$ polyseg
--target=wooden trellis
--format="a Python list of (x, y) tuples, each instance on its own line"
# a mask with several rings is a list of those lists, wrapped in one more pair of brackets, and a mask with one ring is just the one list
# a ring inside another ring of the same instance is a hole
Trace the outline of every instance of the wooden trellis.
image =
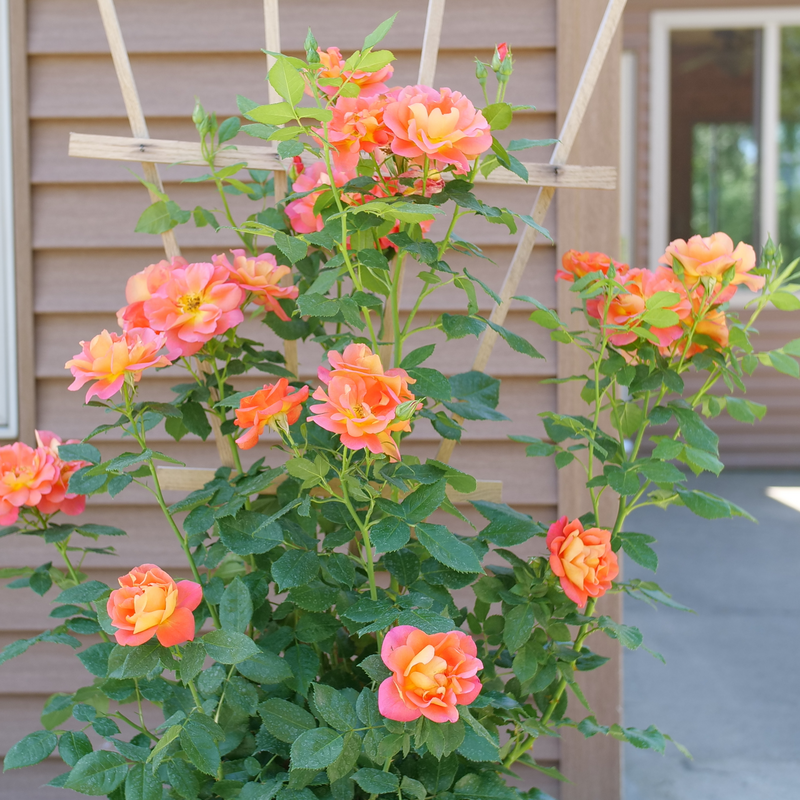
[[(616, 189), (616, 170), (612, 167), (567, 165), (568, 159), (626, 4), (626, 0), (609, 0), (581, 77), (559, 135), (559, 140), (548, 163), (525, 163), (530, 178), (527, 184), (514, 174), (497, 170), (487, 178), (479, 176), (476, 182), (494, 184), (520, 184), (539, 188), (530, 215), (541, 226), (557, 188)], [(146, 181), (163, 191), (158, 164), (206, 165), (198, 143), (151, 139), (138, 93), (113, 0), (97, 0), (131, 127), (132, 137), (104, 136), (70, 133), (69, 156), (141, 162)], [(249, 168), (274, 172), (275, 200), (280, 201), (286, 194), (288, 165), (278, 157), (276, 145), (244, 146), (216, 155), (215, 167), (246, 161)], [(504, 323), (535, 244), (536, 230), (526, 226), (517, 245), (499, 294), (501, 302), (494, 305), (490, 319), (499, 326)], [(418, 77), (418, 83), (431, 85), (435, 74), (446, 0), (429, 0)], [(200, 488), (213, 477), (214, 468), (189, 468), (159, 467), (159, 477), (164, 489), (191, 491)], [(266, 51), (281, 52), (278, 0), (264, 0)], [(482, 371), (488, 365), (498, 334), (488, 326), (480, 338), (472, 369)], [(500, 481), (479, 481), (476, 493), (451, 495), (453, 500), (486, 499), (501, 501), (502, 486)], [(221, 434), (218, 420), (212, 414), (212, 423), (219, 456), (224, 465), (233, 466), (228, 440)], [(299, 372), (296, 341), (286, 341), (286, 366), (297, 376)], [(168, 259), (181, 254), (173, 229), (161, 235)], [(456, 444), (455, 440), (443, 440), (436, 458), (448, 463)], [(269, 102), (280, 102), (277, 92), (268, 84)], [(276, 59), (267, 54), (267, 69)], [(151, 200), (159, 198), (151, 191)]]

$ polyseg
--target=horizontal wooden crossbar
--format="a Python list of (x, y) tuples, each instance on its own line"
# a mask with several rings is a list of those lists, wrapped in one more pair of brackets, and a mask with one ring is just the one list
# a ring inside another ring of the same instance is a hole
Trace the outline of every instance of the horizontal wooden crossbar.
[[(157, 469), (159, 481), (163, 490), (190, 492), (203, 488), (205, 484), (214, 479), (215, 470), (211, 468), (198, 468), (159, 466)], [(498, 503), (502, 502), (502, 481), (477, 481), (477, 487), (475, 491), (470, 493), (458, 493), (448, 486), (447, 491), (448, 498), (455, 504), (463, 504), (470, 501), (481, 500)], [(265, 490), (262, 494), (275, 494), (278, 486), (284, 478), (279, 478)]]
[[(207, 166), (198, 143), (153, 139), (83, 134), (72, 132), (69, 141), (69, 155), (75, 157), (150, 163)], [(617, 172), (615, 167), (566, 165), (537, 163), (524, 163), (530, 176), (527, 183), (513, 173), (498, 168), (488, 178), (478, 175), (476, 183), (527, 185), (533, 187), (575, 188), (612, 190), (616, 188)], [(216, 155), (215, 165), (221, 167), (246, 162), (249, 168), (285, 172), (288, 167), (277, 155), (276, 149), (266, 146), (237, 145), (237, 150), (223, 150)]]

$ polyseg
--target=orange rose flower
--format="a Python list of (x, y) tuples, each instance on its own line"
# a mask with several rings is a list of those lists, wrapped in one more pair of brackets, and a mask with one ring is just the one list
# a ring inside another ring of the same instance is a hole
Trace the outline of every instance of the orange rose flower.
[(470, 100), (459, 92), (452, 92), (448, 87), (437, 91), (429, 87), (417, 85), (404, 87), (384, 110), (384, 122), (394, 135), (391, 145), (392, 152), (420, 163), (427, 155), (436, 166), (456, 165), (456, 173), (467, 173), (471, 162), (491, 147), (492, 141), (491, 129), (481, 111), (475, 109)]
[[(718, 306), (714, 306), (710, 310), (706, 310), (701, 318), (697, 323), (695, 329), (695, 336), (700, 335), (709, 337), (723, 349), (729, 345), (729, 332), (725, 313)], [(683, 321), (686, 336), (702, 308), (704, 294), (700, 285), (692, 293), (692, 314)], [(686, 354), (686, 358), (691, 357), (707, 349), (707, 345), (696, 341), (693, 336), (693, 340)], [(677, 345), (677, 353), (684, 353), (686, 341), (679, 341)], [(660, 348), (662, 355), (671, 355), (670, 348)], [(714, 303), (719, 302), (716, 297)]]
[(121, 335), (104, 330), (89, 342), (81, 341), (82, 351), (64, 365), (74, 375), (74, 381), (68, 388), (72, 391), (76, 391), (89, 381), (96, 380), (86, 393), (86, 403), (94, 396), (107, 400), (120, 390), (126, 377), (130, 375), (134, 382), (138, 382), (144, 369), (152, 367), (167, 366), (171, 363), (170, 359), (158, 353), (165, 344), (165, 337), (148, 328), (130, 330)]
[(50, 492), (43, 496), (37, 507), (42, 514), (52, 514), (60, 511), (68, 516), (78, 516), (85, 510), (86, 496), (68, 492), (69, 478), (80, 469), (91, 464), (86, 461), (63, 461), (59, 455), (59, 445), (79, 443), (78, 439), (72, 439), (64, 442), (51, 431), (42, 431), (36, 430), (35, 433), (38, 449), (52, 455), (56, 472), (56, 478), (52, 484)]
[(687, 241), (678, 239), (671, 242), (659, 262), (671, 268), (675, 258), (683, 265), (689, 287), (693, 285), (702, 277), (712, 277), (721, 282), (725, 272), (735, 265), (735, 276), (726, 289), (720, 292), (716, 302), (728, 302), (736, 292), (738, 285), (744, 284), (753, 291), (758, 291), (764, 286), (765, 277), (749, 274), (756, 266), (756, 256), (753, 247), (748, 244), (741, 242), (734, 248), (731, 238), (725, 233), (717, 232), (708, 237), (694, 236)]
[[(333, 118), (328, 125), (328, 139), (335, 152), (335, 162), (345, 168), (355, 168), (361, 152), (369, 153), (390, 143), (392, 136), (384, 123), (383, 116), (387, 98), (371, 94), (352, 98), (340, 96), (332, 109)], [(322, 129), (315, 130), (318, 139), (324, 135)]]
[(213, 266), (222, 266), (228, 271), (230, 279), (246, 292), (252, 293), (254, 303), (264, 306), (266, 310), (275, 312), (280, 319), (288, 321), (288, 317), (277, 301), (282, 298), (297, 299), (299, 291), (295, 285), (283, 287), (279, 285), (280, 280), (291, 272), (290, 268), (282, 265), (278, 266), (275, 257), (269, 253), (264, 253), (256, 257), (248, 257), (243, 249), (232, 249), (234, 260), (232, 266), (225, 255), (216, 255), (212, 257)]
[(612, 263), (615, 267), (616, 275), (621, 276), (629, 267), (625, 264), (615, 261), (605, 254), (600, 252), (581, 252), (574, 250), (568, 250), (562, 257), (562, 268), (556, 271), (556, 280), (562, 280), (572, 282), (594, 272), (601, 272), (606, 276)]
[(34, 449), (20, 441), (0, 448), (0, 524), (5, 525), (13, 524), (19, 516), (19, 509), (24, 506), (35, 507), (40, 503), (44, 495), (48, 494), (59, 477), (52, 454), (42, 449)]
[(554, 574), (558, 576), (564, 593), (582, 609), (586, 604), (588, 597), (599, 598), (612, 586), (613, 579), (618, 575), (619, 569), (617, 557), (611, 548), (611, 533), (607, 530), (596, 528), (585, 530), (578, 519), (568, 523), (568, 517), (564, 516), (551, 525), (547, 535), (546, 544), (550, 551), (550, 566)]
[[(293, 193), (308, 193), (303, 197), (290, 201), (286, 206), (285, 211), (293, 230), (298, 233), (309, 233), (322, 230), (324, 226), (324, 221), (321, 215), (314, 213), (314, 206), (317, 200), (330, 184), (330, 178), (328, 174), (326, 164), (322, 161), (318, 161), (303, 169), (292, 184)], [(337, 186), (342, 186), (355, 176), (355, 170), (347, 168), (344, 164), (334, 164), (334, 179)]]
[(252, 395), (242, 399), (236, 413), (235, 425), (243, 429), (249, 429), (235, 441), (240, 449), (250, 449), (256, 445), (265, 426), (269, 425), (275, 431), (285, 430), (297, 421), (301, 412), (301, 405), (308, 399), (309, 387), (305, 386), (295, 389), (290, 389), (287, 378), (280, 378), (276, 384), (265, 384), (263, 388)]
[(195, 621), (192, 613), (202, 600), (202, 589), (199, 584), (186, 580), (176, 582), (163, 570), (153, 564), (143, 564), (119, 579), (120, 588), (112, 592), (107, 602), (107, 611), (113, 625), (118, 629), (114, 634), (118, 645), (133, 646), (143, 644), (155, 636), (165, 648), (194, 640), (195, 632)]
[[(338, 47), (329, 47), (326, 52), (321, 49), (317, 49), (322, 67), (318, 74), (319, 78), (348, 78), (350, 83), (356, 84), (360, 89), (360, 97), (370, 98), (388, 90), (385, 81), (392, 76), (394, 69), (392, 65), (388, 65), (375, 72), (366, 72), (359, 70), (351, 71), (343, 69), (345, 61)], [(322, 91), (330, 95), (336, 94), (337, 86), (322, 86)], [(307, 93), (311, 93), (309, 88)]]
[(381, 683), (378, 695), (379, 711), (386, 718), (403, 722), (412, 721), (424, 716), (434, 722), (456, 722), (460, 717), (456, 705), (470, 705), (480, 693), (481, 683), (476, 674), (484, 666), (477, 656), (477, 649), (473, 638), (459, 630), (430, 635), (415, 627), (404, 625), (390, 629), (384, 638), (380, 657), (393, 674)]

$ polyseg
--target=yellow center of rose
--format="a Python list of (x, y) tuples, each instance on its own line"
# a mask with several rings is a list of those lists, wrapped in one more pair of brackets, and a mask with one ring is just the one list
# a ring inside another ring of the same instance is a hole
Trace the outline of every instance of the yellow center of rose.
[(134, 633), (139, 633), (161, 624), (172, 616), (177, 603), (177, 587), (173, 584), (172, 586), (152, 585), (143, 587), (140, 594), (134, 598), (134, 612), (126, 617), (126, 621), (134, 626)]
[(352, 411), (354, 416), (359, 419), (365, 419), (369, 415), (368, 411), (362, 403), (356, 403), (353, 407)]
[(423, 700), (439, 706), (446, 706), (442, 699), (451, 688), (457, 694), (461, 692), (461, 687), (457, 679), (448, 675), (448, 664), (446, 660), (436, 655), (433, 645), (427, 645), (410, 661), (404, 672), (405, 682), (404, 689), (415, 693)]
[(6, 473), (4, 477), (4, 482), (11, 487), (12, 491), (17, 491), (25, 487), (29, 486), (34, 476), (32, 468), (24, 466), (18, 466), (14, 471)]
[(181, 310), (185, 313), (196, 313), (199, 309), (202, 303), (202, 297), (197, 294), (189, 294), (181, 297), (179, 303)]

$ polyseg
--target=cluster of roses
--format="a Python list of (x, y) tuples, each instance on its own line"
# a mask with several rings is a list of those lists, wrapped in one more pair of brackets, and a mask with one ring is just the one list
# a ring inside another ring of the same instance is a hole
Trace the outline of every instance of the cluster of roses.
[[(415, 720), (423, 716), (435, 722), (455, 722), (460, 718), (457, 706), (471, 704), (481, 692), (481, 681), (476, 675), (483, 667), (473, 638), (458, 630), (430, 635), (413, 626), (401, 625), (389, 630), (383, 640), (381, 651), (382, 660), (391, 673), (379, 686), (378, 699), (380, 713), (386, 718), (403, 722)], [(154, 564), (144, 564), (119, 579), (120, 588), (112, 592), (107, 602), (107, 612), (114, 627), (117, 643), (124, 646), (142, 645), (155, 637), (165, 647), (181, 645), (194, 639), (196, 628), (193, 612), (202, 601), (202, 586), (189, 580), (177, 581)], [(547, 537), (551, 567), (567, 596), (581, 608), (586, 607), (588, 597), (599, 598), (608, 590), (618, 573), (617, 557), (611, 548), (609, 531), (596, 528), (585, 530), (579, 520), (569, 521), (564, 517), (552, 524)]]
[[(322, 385), (315, 390), (313, 398), (322, 402), (309, 408), (313, 413), (308, 419), (324, 429), (339, 435), (342, 444), (350, 450), (366, 449), (375, 454), (384, 454), (394, 461), (399, 460), (399, 449), (393, 434), (410, 430), (410, 418), (416, 405), (408, 385), (416, 382), (401, 368), (384, 369), (380, 357), (365, 344), (351, 343), (341, 354), (333, 350), (328, 353), (331, 369), (320, 366), (317, 374)], [(236, 441), (241, 449), (253, 448), (266, 426), (288, 435), (288, 427), (299, 419), (302, 404), (308, 399), (309, 387), (292, 388), (283, 377), (274, 384), (267, 384), (253, 395), (243, 398), (237, 411), (235, 424), (246, 431)], [(400, 407), (407, 403), (408, 414)]]
[(647, 301), (657, 293), (666, 292), (676, 295), (678, 300), (664, 308), (675, 313), (668, 324), (661, 326), (651, 323), (645, 337), (655, 342), (663, 356), (683, 355), (689, 357), (706, 349), (706, 345), (695, 337), (707, 337), (724, 349), (728, 344), (728, 329), (725, 313), (719, 306), (730, 301), (741, 284), (756, 292), (763, 287), (765, 278), (751, 273), (757, 264), (753, 246), (740, 242), (735, 248), (728, 234), (718, 232), (709, 237), (693, 236), (687, 241), (679, 239), (670, 243), (655, 270), (631, 269), (601, 253), (568, 251), (563, 257), (561, 268), (555, 278), (572, 282), (595, 272), (611, 278), (621, 287), (621, 293), (603, 293), (587, 301), (587, 314), (609, 327), (611, 344), (619, 348), (637, 341), (646, 322)]
[[(21, 509), (35, 509), (42, 515), (48, 516), (60, 511), (69, 516), (77, 516), (85, 510), (86, 496), (68, 492), (69, 478), (77, 471), (89, 463), (84, 461), (66, 461), (59, 457), (59, 446), (64, 442), (51, 431), (36, 431), (37, 448), (33, 448), (21, 441), (0, 448), (0, 525), (10, 525), (17, 521)], [(76, 444), (78, 440), (68, 440), (67, 444)]]
[(117, 313), (122, 335), (105, 330), (88, 342), (81, 342), (82, 351), (65, 364), (75, 378), (69, 390), (77, 390), (90, 381), (96, 381), (87, 391), (86, 402), (96, 395), (99, 399), (108, 399), (119, 391), (126, 377), (137, 383), (144, 369), (168, 365), (178, 358), (194, 355), (211, 339), (240, 324), (244, 318), (242, 308), (252, 302), (274, 312), (283, 320), (289, 319), (277, 301), (284, 298), (296, 299), (298, 294), (297, 286), (279, 286), (280, 282), (291, 270), (285, 266), (278, 266), (273, 255), (267, 253), (250, 257), (241, 249), (234, 249), (232, 264), (226, 255), (214, 255), (211, 263), (188, 263), (181, 257), (151, 265), (129, 279), (126, 288), (127, 305)]
[[(492, 146), (490, 124), (463, 93), (444, 88), (438, 90), (422, 85), (388, 88), (386, 83), (394, 72), (391, 64), (375, 72), (349, 71), (343, 69), (344, 61), (338, 47), (318, 52), (322, 68), (317, 74), (321, 80), (343, 78), (359, 87), (358, 97), (335, 96), (330, 107), (333, 115), (324, 132), (320, 129), (315, 132), (318, 140), (325, 136), (332, 148), (332, 177), (324, 160), (305, 166), (299, 157), (295, 158), (293, 191), (305, 195), (286, 204), (286, 212), (293, 229), (300, 234), (323, 230), (323, 217), (313, 211), (317, 200), (330, 185), (342, 186), (357, 176), (359, 162), (363, 155), (372, 162), (377, 184), (368, 194), (344, 194), (344, 201), (355, 205), (373, 199), (412, 194), (431, 196), (442, 188), (441, 170), (452, 168), (456, 174), (466, 174), (474, 160)], [(329, 96), (338, 95), (333, 85), (321, 87)], [(502, 60), (511, 62), (510, 54), (505, 47)], [(386, 238), (380, 240), (380, 247), (392, 246)]]

